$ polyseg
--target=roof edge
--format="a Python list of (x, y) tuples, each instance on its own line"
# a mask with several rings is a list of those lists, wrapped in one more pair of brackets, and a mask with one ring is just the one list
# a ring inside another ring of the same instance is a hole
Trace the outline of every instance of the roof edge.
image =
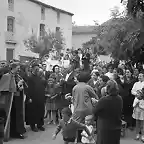
[(54, 9), (52, 10), (58, 11), (62, 13), (69, 14), (67, 15), (73, 16), (74, 14), (70, 12), (57, 8), (53, 6), (47, 4), (40, 1), (34, 0), (28, 0), (39, 5), (41, 5), (47, 8)]

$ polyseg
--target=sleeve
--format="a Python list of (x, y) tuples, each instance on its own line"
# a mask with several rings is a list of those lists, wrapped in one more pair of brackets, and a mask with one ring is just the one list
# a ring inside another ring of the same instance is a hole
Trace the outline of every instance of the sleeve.
[(139, 100), (136, 98), (135, 98), (133, 103), (133, 107), (134, 107), (138, 104)]
[(79, 130), (85, 130), (85, 132), (89, 135), (87, 136), (91, 136), (91, 134), (89, 130), (86, 126), (87, 125), (81, 124), (83, 123), (79, 123), (75, 121), (74, 122), (75, 126), (77, 129), (77, 130), (81, 129)]
[(132, 93), (135, 97), (137, 94), (137, 84), (136, 82), (133, 86), (132, 90), (131, 91), (131, 95)]
[(90, 97), (93, 98), (99, 99), (98, 95), (95, 93), (94, 89), (90, 86), (88, 86), (88, 92)]
[(103, 98), (106, 94), (106, 88), (104, 86), (101, 90), (101, 95)]
[(102, 97), (98, 102), (93, 111), (94, 116), (97, 117), (102, 110), (103, 112), (105, 102), (105, 98), (107, 97)]
[(62, 122), (60, 121), (55, 131), (55, 135), (56, 135), (61, 131), (62, 127)]

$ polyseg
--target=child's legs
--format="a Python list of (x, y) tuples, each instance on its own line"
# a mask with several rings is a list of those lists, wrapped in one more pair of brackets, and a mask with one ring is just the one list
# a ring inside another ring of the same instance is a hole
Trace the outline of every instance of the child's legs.
[(56, 110), (52, 110), (52, 118), (53, 122), (56, 122)]
[(47, 110), (47, 115), (48, 121), (52, 121), (51, 112), (51, 110)]
[(142, 119), (140, 122), (140, 126), (141, 134), (144, 135), (144, 121)]
[(136, 134), (139, 134), (141, 130), (141, 121), (140, 120), (136, 120)]

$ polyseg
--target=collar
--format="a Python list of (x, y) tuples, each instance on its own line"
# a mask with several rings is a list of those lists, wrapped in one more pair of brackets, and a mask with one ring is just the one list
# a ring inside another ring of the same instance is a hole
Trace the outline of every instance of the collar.
[(67, 122), (67, 124), (71, 123), (72, 119), (71, 117)]

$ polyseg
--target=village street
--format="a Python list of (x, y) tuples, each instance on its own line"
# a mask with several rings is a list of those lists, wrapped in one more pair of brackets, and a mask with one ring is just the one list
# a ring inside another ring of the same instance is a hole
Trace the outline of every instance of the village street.
[[(27, 132), (27, 138), (23, 140), (11, 140), (8, 142), (3, 143), (5, 144), (63, 144), (62, 138), (60, 133), (59, 135), (58, 135), (56, 140), (52, 140), (52, 133), (54, 132), (55, 128), (56, 127), (51, 125), (47, 125), (45, 126), (46, 130), (45, 132), (38, 132), (36, 133), (32, 132), (28, 127)], [(121, 139), (121, 144), (140, 144), (141, 142), (133, 140), (134, 136), (134, 132), (132, 132), (128, 131), (127, 134), (127, 136), (126, 137)]]

